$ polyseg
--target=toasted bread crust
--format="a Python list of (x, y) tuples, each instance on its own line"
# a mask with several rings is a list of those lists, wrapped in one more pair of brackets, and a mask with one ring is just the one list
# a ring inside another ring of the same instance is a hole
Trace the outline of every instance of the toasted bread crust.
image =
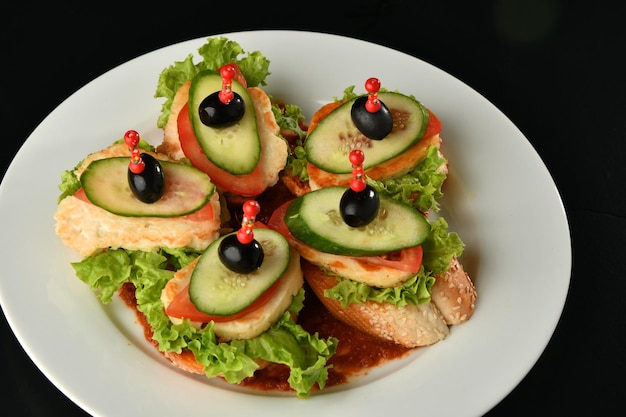
[(473, 283), (469, 276), (464, 270), (462, 264), (454, 257), (447, 272), (437, 275), (435, 283), (432, 288), (431, 293), (431, 300), (438, 308), (442, 313), (448, 325), (455, 325), (463, 323), (471, 318), (475, 310), (475, 305), (477, 294)]
[(308, 181), (303, 181), (299, 178), (294, 177), (287, 175), (284, 170), (281, 176), (280, 174), (280, 179), (282, 182), (291, 193), (292, 194), (297, 197), (304, 195), (306, 193), (311, 191), (310, 185), (309, 185)]
[(410, 305), (400, 308), (388, 303), (379, 303), (368, 301), (362, 304), (353, 304), (345, 308), (337, 301), (324, 296), (324, 290), (333, 287), (337, 282), (335, 278), (326, 274), (318, 267), (306, 261), (302, 261), (302, 268), (306, 281), (325, 307), (338, 319), (363, 332), (382, 339), (410, 348), (430, 345), (446, 338), (449, 333), (449, 329), (441, 313), (433, 303), (418, 305)]

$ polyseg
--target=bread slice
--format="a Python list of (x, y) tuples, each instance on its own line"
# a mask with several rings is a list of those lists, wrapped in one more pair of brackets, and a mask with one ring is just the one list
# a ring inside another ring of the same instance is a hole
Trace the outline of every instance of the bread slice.
[(448, 269), (445, 273), (436, 275), (436, 280), (431, 290), (431, 300), (442, 313), (445, 320), (448, 325), (457, 325), (467, 321), (471, 318), (475, 310), (475, 304), (477, 297), (477, 293), (474, 284), (458, 259), (454, 258), (451, 263)]
[[(141, 217), (126, 217), (113, 214), (75, 195), (64, 198), (57, 207), (54, 217), (56, 221), (55, 231), (63, 243), (83, 256), (87, 256), (109, 248), (123, 248), (131, 250), (154, 251), (164, 247), (170, 248), (183, 247), (199, 250), (203, 250), (218, 237), (221, 222), (219, 194), (214, 193), (206, 207), (189, 215), (173, 218)], [(92, 161), (103, 158), (129, 155), (127, 146), (123, 144), (115, 144), (87, 156), (75, 172), (78, 178)], [(158, 153), (150, 152), (156, 159), (173, 161), (166, 156)]]
[(404, 307), (398, 307), (389, 303), (381, 303), (370, 301), (360, 304), (355, 303), (345, 308), (337, 301), (324, 296), (324, 291), (334, 286), (337, 282), (336, 278), (323, 272), (318, 266), (304, 260), (302, 266), (305, 280), (322, 303), (336, 318), (361, 331), (372, 336), (410, 348), (431, 345), (446, 338), (449, 334), (449, 328), (442, 314), (436, 306), (432, 303), (417, 305), (408, 305)]
[(454, 257), (446, 273), (438, 274), (431, 291), (431, 302), (427, 304), (399, 308), (388, 303), (378, 303), (370, 301), (360, 304), (353, 304), (345, 308), (337, 301), (324, 296), (324, 290), (331, 288), (338, 283), (336, 278), (327, 274), (318, 266), (306, 260), (302, 260), (305, 279), (320, 300), (333, 315), (344, 322), (366, 333), (410, 348), (432, 344), (444, 339), (449, 333), (449, 326), (461, 324), (469, 320), (474, 313), (477, 294), (473, 283), (460, 262)]

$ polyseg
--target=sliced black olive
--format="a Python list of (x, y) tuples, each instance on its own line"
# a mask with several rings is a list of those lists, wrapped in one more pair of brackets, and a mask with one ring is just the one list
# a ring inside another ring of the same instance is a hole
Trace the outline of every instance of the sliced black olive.
[(140, 173), (133, 173), (129, 168), (128, 173), (128, 180), (130, 188), (134, 195), (142, 202), (151, 204), (159, 200), (163, 195), (165, 188), (165, 179), (163, 170), (161, 164), (152, 155), (142, 152), (141, 157), (144, 163), (144, 170)]
[(345, 191), (340, 201), (340, 213), (345, 223), (352, 227), (359, 227), (367, 225), (376, 217), (380, 204), (379, 196), (376, 190), (367, 184), (363, 191), (355, 191), (350, 188)]
[(384, 103), (380, 100), (380, 108), (375, 112), (368, 111), (365, 106), (369, 98), (366, 94), (357, 98), (353, 104), (351, 111), (351, 117), (353, 122), (362, 134), (370, 139), (377, 140), (382, 140), (390, 133), (393, 127), (393, 120), (391, 112)]
[(219, 97), (219, 91), (208, 95), (201, 103), (198, 110), (201, 122), (207, 126), (214, 128), (221, 128), (230, 126), (241, 120), (245, 112), (245, 106), (244, 101), (238, 93), (233, 92), (233, 98), (227, 103), (222, 102)]
[(261, 267), (264, 257), (264, 252), (262, 247), (258, 241), (254, 239), (249, 243), (241, 243), (238, 239), (236, 233), (226, 236), (220, 243), (218, 252), (221, 262), (232, 271), (237, 273), (246, 274), (253, 272)]

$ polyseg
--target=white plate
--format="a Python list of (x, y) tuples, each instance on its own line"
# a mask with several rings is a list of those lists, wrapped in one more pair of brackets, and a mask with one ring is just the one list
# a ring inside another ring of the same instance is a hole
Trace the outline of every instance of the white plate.
[(474, 416), (483, 414), (505, 397), (530, 370), (548, 343), (562, 311), (570, 280), (571, 250), (567, 220), (558, 191), (546, 167), (522, 133), (495, 106), (462, 82), (421, 60), (381, 46), (335, 35), (292, 31), (259, 31), (224, 34), (248, 51), (260, 50), (271, 62), (267, 90), (271, 95), (301, 106), (307, 115), (351, 85), (361, 86), (369, 76), (379, 77), (384, 87), (414, 95), (437, 114), (443, 123), (443, 148), (453, 170), (444, 188), (443, 213), (453, 230), (458, 232), (468, 247), (461, 260), (475, 280), (479, 296), (475, 314), (468, 323), (453, 328), (447, 340), (416, 351), (407, 358), (382, 367), (356, 383), (319, 393), (305, 401), (290, 397), (249, 392), (178, 371), (167, 364), (144, 339), (131, 311), (118, 301), (105, 307), (75, 275), (69, 263), (80, 258), (56, 239), (53, 220), (61, 171), (71, 168), (89, 153), (107, 146), (131, 127), (155, 145), (161, 142), (162, 132), (155, 125), (162, 101), (153, 98), (160, 70), (193, 53), (206, 41), (206, 37), (166, 47), (123, 64), (84, 86), (53, 111), (29, 137), (8, 169), (0, 189), (0, 223), (2, 250), (0, 254), (0, 301), (13, 331), (35, 364), (65, 394), (86, 411), (97, 416), (141, 415), (160, 416), (204, 415), (307, 416), (333, 415), (340, 410), (343, 417), (388, 413), (402, 414)]

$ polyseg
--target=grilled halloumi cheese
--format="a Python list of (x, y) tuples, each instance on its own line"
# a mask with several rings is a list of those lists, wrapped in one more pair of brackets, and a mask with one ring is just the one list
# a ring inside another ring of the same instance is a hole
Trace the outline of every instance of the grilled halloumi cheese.
[[(214, 331), (216, 335), (224, 340), (243, 339), (249, 339), (257, 336), (269, 329), (291, 304), (293, 298), (302, 287), (304, 282), (300, 262), (300, 257), (297, 251), (291, 248), (289, 266), (281, 278), (280, 286), (276, 291), (276, 295), (261, 307), (235, 320), (218, 322), (214, 322)], [(177, 271), (172, 279), (168, 281), (162, 292), (161, 299), (166, 310), (169, 305), (179, 292), (186, 289), (190, 281), (193, 270), (199, 257), (187, 266)], [(169, 317), (174, 324), (182, 322), (180, 318)], [(203, 323), (193, 322), (198, 327)]]
[[(288, 143), (279, 136), (280, 128), (273, 114), (271, 101), (267, 94), (260, 88), (250, 86), (247, 90), (253, 102), (256, 113), (257, 125), (261, 146), (259, 165), (264, 183), (265, 189), (274, 185), (279, 181), (279, 174), (284, 168), (287, 162), (288, 154)], [(188, 81), (179, 88), (174, 98), (170, 109), (171, 113), (165, 126), (163, 142), (157, 147), (157, 151), (177, 159), (185, 157), (180, 144), (177, 121), (179, 113), (188, 100), (191, 81)]]
[[(60, 202), (54, 215), (56, 221), (55, 232), (65, 245), (73, 249), (83, 256), (87, 256), (109, 248), (121, 248), (133, 250), (153, 251), (164, 247), (169, 248), (186, 247), (191, 249), (202, 250), (219, 237), (220, 221), (220, 203), (218, 194), (214, 193), (207, 206), (192, 214), (171, 218), (147, 217), (128, 217), (116, 215), (105, 210), (76, 195), (66, 197)], [(91, 162), (98, 159), (130, 155), (126, 144), (115, 144), (87, 156), (75, 172), (78, 178)], [(174, 161), (162, 154), (150, 152), (157, 159)]]

